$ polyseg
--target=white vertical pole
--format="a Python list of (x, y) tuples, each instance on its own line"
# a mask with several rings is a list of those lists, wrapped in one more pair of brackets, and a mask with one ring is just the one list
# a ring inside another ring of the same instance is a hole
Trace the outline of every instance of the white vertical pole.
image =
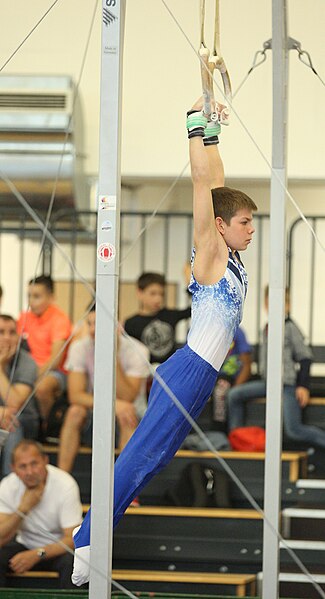
[[(282, 375), (284, 323), (285, 257), (286, 222), (285, 215), (286, 196), (284, 191), (286, 184), (286, 141), (288, 56), (287, 41), (286, 0), (272, 0), (273, 107), (272, 175), (271, 185), (269, 290), (267, 389), (266, 428), (266, 450), (264, 496), (264, 509), (266, 517), (276, 531), (279, 531), (279, 517), (281, 501), (281, 461), (282, 439), (282, 396), (283, 384)], [(263, 554), (263, 599), (278, 599), (279, 587), (278, 581), (279, 569), (279, 540), (264, 521)]]
[(102, 0), (101, 86), (99, 175), (98, 198), (96, 303), (95, 366), (92, 473), (92, 495), (90, 599), (106, 599), (111, 596), (112, 528), (113, 498), (113, 475), (115, 420), (115, 368), (117, 301), (119, 252), (120, 178), (120, 139), (121, 105), (122, 53), (125, 12), (125, 0)]

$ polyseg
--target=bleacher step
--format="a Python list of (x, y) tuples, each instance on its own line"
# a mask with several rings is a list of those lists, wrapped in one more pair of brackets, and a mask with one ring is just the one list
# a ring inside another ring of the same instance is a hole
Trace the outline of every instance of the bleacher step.
[(285, 508), (282, 512), (283, 517), (290, 518), (301, 518), (305, 519), (309, 518), (314, 519), (325, 519), (325, 509), (317, 509), (312, 507), (308, 508), (307, 507), (299, 508), (289, 507), (291, 508)]
[(287, 508), (282, 511), (282, 532), (285, 539), (312, 540), (316, 541), (325, 539), (325, 509), (310, 506), (306, 507), (295, 507)]
[(298, 479), (296, 482), (296, 487), (299, 489), (310, 489), (325, 490), (325, 479)]
[[(285, 544), (292, 549), (297, 550), (307, 550), (314, 551), (312, 550), (321, 551), (325, 551), (325, 541), (321, 541), (299, 540), (286, 539), (288, 540), (285, 540)], [(285, 549), (285, 545), (281, 542), (280, 543), (280, 547), (281, 549)]]
[[(279, 584), (281, 597), (296, 599), (298, 598), (319, 599), (320, 595), (317, 589), (312, 584), (311, 580), (306, 574), (294, 572), (279, 572)], [(314, 582), (319, 585), (324, 591), (325, 579), (325, 574), (315, 574), (311, 573)], [(257, 575), (257, 595), (262, 598), (263, 584), (263, 573), (260, 571)]]
[[(308, 576), (302, 573), (292, 573), (280, 572), (279, 577), (279, 581), (282, 582), (294, 582), (309, 583), (310, 585), (310, 580)], [(321, 574), (312, 574), (312, 576), (315, 581), (316, 582), (320, 584), (325, 584), (325, 575)]]
[[(112, 569), (112, 578), (113, 580), (131, 584), (132, 589), (146, 590), (148, 584), (150, 588), (158, 589), (167, 589), (177, 591), (178, 588), (187, 588), (197, 589), (200, 593), (203, 589), (216, 591), (234, 588), (237, 597), (243, 597), (248, 594), (252, 596), (255, 595), (256, 587), (256, 574), (250, 574), (222, 573), (200, 572), (194, 572), (151, 570), (134, 570)], [(32, 571), (20, 574), (12, 573), (7, 576), (11, 579), (40, 579), (57, 580), (58, 576), (58, 572)]]

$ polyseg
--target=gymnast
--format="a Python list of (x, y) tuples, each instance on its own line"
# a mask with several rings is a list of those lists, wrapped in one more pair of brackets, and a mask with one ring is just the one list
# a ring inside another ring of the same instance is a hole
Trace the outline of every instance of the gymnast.
[[(219, 120), (211, 122), (203, 112), (203, 98), (199, 98), (187, 115), (187, 124), (193, 192), (194, 247), (192, 255), (192, 272), (189, 290), (192, 294), (192, 321), (185, 346), (177, 351), (156, 369), (165, 386), (155, 377), (150, 394), (146, 413), (130, 440), (116, 461), (114, 471), (114, 528), (119, 521), (134, 497), (138, 495), (151, 478), (169, 463), (191, 429), (191, 425), (172, 399), (174, 395), (193, 419), (197, 418), (212, 392), (221, 366), (226, 356), (236, 331), (241, 321), (247, 288), (247, 276), (238, 252), (246, 249), (254, 236), (253, 212), (257, 210), (255, 203), (243, 192), (224, 186), (224, 171), (218, 148), (220, 129)], [(78, 586), (88, 582), (90, 574), (90, 530), (91, 510), (89, 510), (81, 526), (74, 530), (75, 557), (72, 581)], [(219, 116), (224, 107), (218, 103)]]

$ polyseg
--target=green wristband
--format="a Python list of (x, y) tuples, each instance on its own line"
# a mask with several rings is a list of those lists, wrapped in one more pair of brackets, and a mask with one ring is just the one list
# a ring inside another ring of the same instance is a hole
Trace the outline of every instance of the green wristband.
[(201, 113), (203, 112), (194, 112), (187, 117), (186, 126), (189, 131), (192, 129), (199, 127), (203, 127), (203, 130), (206, 126), (207, 124), (207, 118)]
[(204, 137), (209, 138), (207, 137), (212, 137), (219, 136), (221, 132), (221, 126), (219, 122), (214, 122), (210, 121), (212, 122), (208, 122), (206, 127), (205, 128), (204, 133)]

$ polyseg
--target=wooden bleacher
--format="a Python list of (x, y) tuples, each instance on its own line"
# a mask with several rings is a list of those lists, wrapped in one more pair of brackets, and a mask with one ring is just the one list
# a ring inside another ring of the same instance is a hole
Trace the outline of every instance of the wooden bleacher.
[[(141, 497), (141, 506), (128, 509), (115, 531), (113, 543), (113, 578), (123, 584), (132, 591), (185, 593), (222, 594), (242, 597), (248, 594), (255, 595), (256, 574), (261, 570), (262, 556), (262, 532), (263, 522), (260, 514), (254, 510), (236, 506), (227, 509), (215, 508), (196, 508), (164, 506), (161, 502), (164, 490), (177, 481), (181, 471), (190, 462), (199, 461), (217, 468), (218, 463), (213, 453), (180, 450), (171, 462), (149, 485), (149, 493)], [(249, 488), (251, 480), (258, 481), (260, 491), (263, 487), (265, 453), (235, 452), (220, 452), (220, 454)], [(26, 587), (58, 588), (57, 573), (32, 571), (21, 575), (8, 575), (8, 586), (21, 586), (23, 580)], [(282, 457), (282, 475), (287, 484), (292, 484), (306, 472), (306, 452), (283, 452)], [(91, 449), (82, 447), (79, 453), (74, 474), (78, 482), (90, 481)], [(43, 447), (49, 454), (51, 463), (56, 463), (58, 447), (49, 445)], [(88, 498), (83, 507), (85, 512), (89, 509), (90, 487), (82, 489)], [(154, 497), (154, 504), (149, 506), (150, 497)]]
[[(181, 472), (189, 463), (199, 461), (211, 467), (222, 469), (213, 453), (208, 451), (204, 452), (199, 452), (187, 450), (179, 450), (172, 461), (145, 487), (141, 494), (141, 504), (148, 505), (164, 505), (163, 495), (178, 481)], [(249, 452), (223, 451), (219, 454), (231, 467), (237, 476), (243, 481), (255, 498), (262, 506), (264, 483), (264, 468), (265, 452)], [(287, 451), (282, 453), (282, 476), (284, 482), (293, 483), (299, 478), (305, 478), (307, 474), (307, 453), (303, 451)], [(76, 460), (73, 474), (79, 484), (83, 503), (90, 503), (91, 455), (91, 448), (82, 447)], [(247, 507), (244, 498), (232, 482), (231, 490), (234, 507)], [(58, 446), (44, 445), (44, 450), (49, 454), (50, 462), (56, 465)]]
[[(149, 553), (146, 557), (147, 567), (114, 567), (112, 573), (113, 579), (125, 585), (130, 591), (153, 591), (157, 589), (161, 592), (185, 593), (222, 594), (243, 597), (247, 595), (254, 596), (256, 589), (256, 574), (252, 573), (220, 572), (212, 572), (204, 569), (205, 564), (198, 570), (193, 570), (186, 556), (187, 572), (176, 566), (174, 570), (168, 570), (168, 563), (155, 561), (151, 548), (146, 543), (146, 549)], [(261, 534), (261, 515), (253, 510), (183, 508), (137, 507), (131, 507), (127, 510), (124, 520), (127, 524), (126, 529), (129, 529), (128, 522), (135, 524), (140, 531), (150, 533), (148, 537), (154, 537), (160, 546), (165, 541), (154, 525), (154, 521), (162, 524), (162, 530), (166, 530), (166, 520), (169, 520), (175, 534), (175, 520), (182, 519), (185, 525), (193, 535), (193, 526), (188, 527), (188, 518), (194, 519), (199, 526), (200, 536), (200, 554), (202, 550), (202, 521), (207, 519), (207, 529), (214, 535), (211, 525), (211, 519), (221, 522), (222, 520), (237, 521), (237, 536), (239, 536), (238, 521), (242, 520), (248, 523), (250, 536), (252, 533), (251, 521), (258, 521)], [(41, 585), (49, 588), (57, 586), (58, 572), (31, 571), (21, 574), (8, 574), (8, 586), (20, 586), (22, 578), (27, 586)], [(134, 558), (139, 552), (139, 546), (145, 545), (145, 539), (133, 527), (125, 540), (125, 528), (119, 526), (122, 537), (130, 555), (130, 548)], [(83, 513), (87, 512), (89, 505), (83, 505)], [(144, 518), (148, 519), (144, 526), (140, 520)], [(172, 541), (173, 547), (177, 541), (175, 535)], [(163, 554), (168, 557), (168, 551)], [(177, 551), (180, 556), (182, 551)], [(224, 552), (224, 546), (220, 549)]]
[[(256, 576), (252, 574), (218, 574), (209, 572), (205, 573), (165, 571), (116, 570), (112, 569), (112, 579), (125, 585), (130, 590), (136, 590), (139, 592), (149, 589), (154, 590), (158, 585), (159, 589), (166, 588), (165, 592), (179, 592), (180, 587), (188, 590), (205, 587), (209, 593), (219, 594), (225, 592), (233, 597), (233, 591), (236, 597), (255, 596), (256, 590)], [(49, 589), (49, 582), (55, 583), (58, 579), (58, 572), (31, 571), (20, 574), (8, 574), (9, 583), (17, 583), (22, 580), (26, 586), (32, 581), (46, 582)]]

